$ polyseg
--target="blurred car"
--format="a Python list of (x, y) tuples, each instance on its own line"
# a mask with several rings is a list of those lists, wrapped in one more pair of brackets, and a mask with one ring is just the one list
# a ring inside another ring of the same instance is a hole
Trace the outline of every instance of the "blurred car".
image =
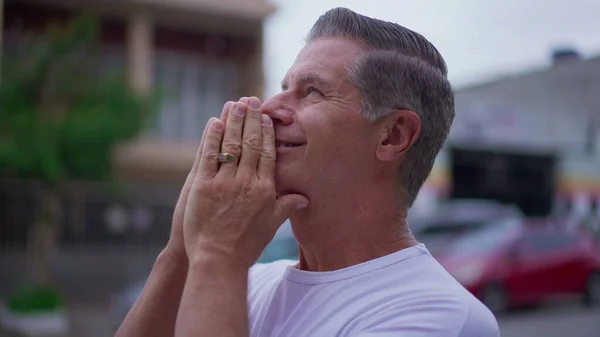
[(452, 243), (437, 259), (451, 275), (477, 297), (495, 313), (502, 313), (513, 307), (539, 304), (558, 295), (582, 295), (584, 303), (590, 305), (600, 304), (600, 248), (591, 238), (575, 231), (570, 231), (548, 220), (534, 221), (504, 220), (479, 229), (463, 236)]
[[(259, 263), (265, 263), (283, 259), (298, 260), (298, 248), (297, 243), (293, 235), (290, 222), (286, 220), (276, 233), (273, 239), (265, 249), (257, 261)], [(139, 297), (146, 283), (146, 278), (127, 287), (122, 291), (116, 294), (111, 297), (109, 310), (111, 323), (115, 332), (125, 317)]]
[(146, 282), (146, 278), (128, 286), (120, 292), (111, 296), (109, 307), (109, 318), (113, 331), (117, 330), (130, 310), (133, 306), (142, 292)]
[(299, 258), (298, 254), (299, 254), (297, 242), (293, 234), (289, 221), (286, 221), (277, 231), (273, 239), (264, 250), (257, 262), (260, 263), (266, 263), (278, 260), (285, 259), (296, 260)]
[(416, 239), (425, 244), (429, 251), (435, 256), (454, 240), (464, 234), (475, 230), (481, 227), (500, 220), (511, 219), (519, 220), (523, 219), (523, 215), (519, 208), (513, 205), (508, 205), (489, 200), (467, 199), (459, 199), (447, 202), (441, 205), (436, 212), (426, 217), (422, 217), (409, 219), (411, 230)]

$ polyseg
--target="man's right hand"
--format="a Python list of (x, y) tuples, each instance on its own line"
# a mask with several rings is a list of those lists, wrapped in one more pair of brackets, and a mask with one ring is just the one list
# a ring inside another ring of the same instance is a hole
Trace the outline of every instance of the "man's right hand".
[[(163, 251), (172, 262), (182, 267), (187, 268), (188, 262), (187, 255), (185, 249), (183, 234), (183, 220), (186, 206), (190, 190), (198, 170), (199, 160), (204, 142), (204, 135), (211, 123), (207, 123), (198, 149), (198, 153), (195, 158), (192, 168), (187, 177), (182, 189), (173, 214), (170, 236), (167, 246)], [(228, 101), (224, 105), (220, 118), (224, 123), (227, 119), (227, 114), (231, 106), (236, 102)], [(247, 104), (247, 97), (244, 97), (239, 100)]]
[[(190, 190), (198, 169), (199, 161), (196, 159), (182, 189), (174, 211), (169, 241), (157, 259), (145, 285), (144, 290), (121, 325), (115, 336), (120, 337), (144, 337), (173, 336), (179, 307), (188, 271), (188, 261), (183, 238), (183, 220), (185, 212), (185, 208)], [(224, 106), (221, 116), (221, 120), (225, 121), (230, 107), (235, 102), (227, 102)], [(243, 98), (239, 101), (246, 103), (248, 98)], [(203, 141), (201, 141), (198, 152), (202, 149)], [(201, 158), (198, 154), (195, 158)]]

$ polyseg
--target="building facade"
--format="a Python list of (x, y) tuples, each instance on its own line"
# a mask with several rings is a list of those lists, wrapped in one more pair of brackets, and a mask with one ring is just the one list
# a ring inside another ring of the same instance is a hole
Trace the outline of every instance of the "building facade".
[[(483, 150), (493, 153), (508, 153), (532, 156), (554, 158), (556, 163), (552, 177), (554, 185), (553, 192), (557, 204), (567, 202), (576, 208), (593, 210), (600, 202), (600, 94), (600, 57), (584, 60), (574, 50), (564, 50), (553, 53), (553, 64), (550, 68), (510, 77), (456, 90), (456, 117), (445, 148), (437, 159), (435, 167), (424, 189), (424, 198), (442, 198), (452, 194), (453, 164), (452, 150), (457, 149)], [(495, 164), (490, 161), (483, 161), (478, 164), (487, 167)]]
[[(205, 124), (210, 117), (219, 115), (224, 102), (246, 96), (263, 96), (262, 46), (263, 20), (276, 9), (264, 0), (112, 0), (100, 1), (78, 0), (0, 0), (0, 44), (6, 51), (27, 33), (41, 32), (50, 24), (64, 22), (82, 14), (91, 14), (100, 18), (102, 46), (101, 50), (102, 68), (123, 70), (133, 88), (141, 93), (160, 86), (165, 96), (156, 123), (136, 139), (120, 146), (114, 153), (115, 168), (125, 187), (118, 197), (102, 191), (97, 183), (75, 183), (65, 196), (65, 234), (74, 240), (85, 237), (112, 240), (126, 236), (137, 228), (142, 232), (155, 233), (158, 241), (163, 242), (170, 225), (170, 216), (183, 182), (192, 164)], [(16, 191), (23, 190), (7, 184), (0, 203), (16, 215), (5, 214), (15, 226), (2, 231), (14, 231), (24, 242), (26, 232), (22, 225), (30, 222), (28, 218), (30, 202), (15, 202), (19, 198), (27, 198)], [(15, 211), (15, 207), (22, 207), (23, 211)]]
[(167, 97), (156, 125), (139, 139), (121, 148), (115, 159), (120, 170), (128, 179), (181, 180), (191, 163), (205, 123), (210, 116), (219, 115), (223, 102), (246, 95), (261, 95), (263, 86), (262, 63), (262, 22), (274, 9), (263, 0), (211, 1), (201, 0), (90, 1), (79, 0), (3, 0), (3, 31), (5, 48), (10, 48), (10, 40), (18, 37), (20, 31), (41, 29), (51, 22), (66, 20), (81, 13), (90, 13), (101, 16), (102, 22), (103, 57), (107, 67), (123, 67), (133, 87), (140, 91), (146, 91), (156, 85), (166, 89)]

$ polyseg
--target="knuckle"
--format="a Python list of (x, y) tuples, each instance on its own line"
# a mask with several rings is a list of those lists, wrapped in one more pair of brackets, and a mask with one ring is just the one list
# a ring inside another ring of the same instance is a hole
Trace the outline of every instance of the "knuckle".
[(259, 151), (262, 149), (262, 137), (258, 135), (253, 133), (244, 137), (244, 143), (249, 149)]
[(215, 143), (216, 143), (220, 142), (221, 136), (221, 134), (217, 131), (213, 129), (207, 136), (208, 139), (210, 139), (210, 142)]
[(203, 156), (208, 160), (217, 160), (219, 154), (217, 151), (213, 150), (207, 150), (203, 152)]
[(202, 180), (197, 182), (193, 185), (193, 189), (196, 194), (199, 194), (206, 195), (206, 192), (213, 190), (214, 184), (211, 182), (207, 180)]
[(272, 128), (272, 126), (264, 126), (263, 124), (262, 137), (263, 139), (265, 144), (269, 144), (274, 145), (274, 132)]
[(240, 195), (246, 200), (254, 200), (258, 192), (252, 184), (243, 184), (245, 185), (241, 185), (240, 191)]
[(268, 148), (267, 149), (263, 149), (262, 155), (261, 153), (262, 158), (269, 160), (276, 160), (276, 155), (273, 151)]
[(239, 141), (231, 140), (224, 140), (222, 146), (224, 152), (232, 153), (238, 155), (241, 151), (241, 144)]
[(239, 187), (238, 185), (229, 183), (223, 179), (215, 179), (214, 183), (216, 192), (225, 196), (228, 196), (235, 195)]
[(269, 200), (275, 198), (275, 191), (274, 186), (270, 181), (262, 180), (258, 185), (258, 190), (262, 198)]
[(263, 134), (262, 139), (263, 137), (263, 147), (267, 148), (268, 149), (274, 148), (275, 143), (274, 140), (274, 135), (271, 133), (266, 133), (268, 134)]

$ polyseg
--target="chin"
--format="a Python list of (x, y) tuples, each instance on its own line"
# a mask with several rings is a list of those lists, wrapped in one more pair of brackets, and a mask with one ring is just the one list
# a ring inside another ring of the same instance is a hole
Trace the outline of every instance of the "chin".
[(287, 168), (284, 166), (278, 164), (276, 170), (275, 178), (276, 192), (279, 195), (283, 195), (293, 193), (301, 193), (302, 187), (307, 185), (304, 182), (303, 176), (299, 173), (300, 171), (298, 167), (291, 167)]

